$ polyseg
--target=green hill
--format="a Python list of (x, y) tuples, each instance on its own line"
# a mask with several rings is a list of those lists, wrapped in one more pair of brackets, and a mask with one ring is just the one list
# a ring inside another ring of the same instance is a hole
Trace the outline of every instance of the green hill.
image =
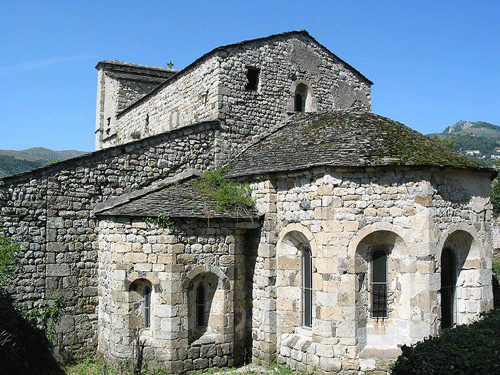
[(444, 141), (453, 141), (451, 148), (457, 151), (467, 155), (485, 164), (490, 165), (500, 157), (500, 126), (480, 121), (476, 122), (460, 121), (455, 124), (446, 127), (442, 133), (431, 134), (430, 136), (437, 137)]
[(55, 151), (44, 148), (32, 148), (21, 151), (7, 150), (0, 150), (0, 178), (26, 172), (43, 166), (49, 163), (61, 161), (85, 154), (86, 152), (70, 150), (60, 151)]

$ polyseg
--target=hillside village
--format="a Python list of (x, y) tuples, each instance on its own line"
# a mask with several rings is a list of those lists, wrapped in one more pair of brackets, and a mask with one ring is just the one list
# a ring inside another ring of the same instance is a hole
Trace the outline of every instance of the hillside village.
[[(115, 364), (133, 361), (138, 345), (143, 347), (144, 360), (171, 373), (234, 366), (250, 362), (281, 363), (295, 370), (331, 374), (388, 373), (391, 361), (400, 356), (402, 345), (410, 345), (459, 324), (468, 324), (493, 307), (490, 183), (497, 171), (448, 148), (398, 122), (372, 112), (371, 81), (304, 31), (293, 31), (218, 47), (198, 58), (181, 71), (109, 60), (97, 63), (96, 151), (0, 180), (0, 210), (5, 219), (4, 230), (23, 244), (23, 266), (9, 292), (13, 300), (29, 309), (62, 297), (64, 312), (53, 339), (59, 353), (75, 355), (93, 352)], [(248, 200), (225, 203), (199, 186), (207, 186), (219, 193), (242, 196)]]

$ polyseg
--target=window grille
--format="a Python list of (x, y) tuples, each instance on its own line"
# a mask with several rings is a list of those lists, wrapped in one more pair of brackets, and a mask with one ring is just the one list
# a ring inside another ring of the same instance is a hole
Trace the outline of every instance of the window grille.
[(387, 255), (385, 251), (378, 249), (373, 252), (372, 257), (372, 280), (371, 284), (372, 304), (372, 317), (377, 318), (386, 318), (388, 314), (388, 293), (387, 270)]
[(311, 252), (309, 248), (302, 249), (302, 317), (302, 325), (305, 327), (312, 327), (312, 259)]

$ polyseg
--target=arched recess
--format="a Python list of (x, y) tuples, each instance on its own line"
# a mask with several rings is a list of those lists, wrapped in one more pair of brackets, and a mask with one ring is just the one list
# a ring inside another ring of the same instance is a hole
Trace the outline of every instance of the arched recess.
[(462, 228), (446, 233), (447, 235), (441, 246), (439, 268), (441, 285), (440, 290), (441, 300), (440, 298), (441, 329), (449, 328), (455, 325), (467, 324), (475, 320), (482, 310), (481, 305), (481, 301), (485, 280), (482, 280), (482, 271), (483, 265), (481, 253), (481, 247), (472, 234)]
[(157, 305), (158, 296), (162, 289), (158, 279), (153, 273), (147, 272), (131, 272), (126, 274), (126, 278), (123, 282), (123, 287), (126, 293), (126, 298), (120, 299), (114, 303), (117, 303), (118, 311), (126, 312), (124, 323), (129, 335), (130, 340), (135, 340), (137, 333), (142, 340), (149, 340), (152, 336), (155, 325), (155, 308)]
[(187, 297), (187, 307), (188, 313), (187, 317), (188, 337), (188, 341), (190, 344), (198, 340), (203, 336), (213, 336), (224, 335), (226, 332), (225, 328), (232, 328), (226, 326), (226, 316), (233, 313), (232, 298), (229, 281), (225, 274), (217, 267), (209, 267), (199, 266), (190, 271), (183, 283)]
[(281, 231), (277, 245), (277, 334), (299, 332), (303, 333), (312, 328), (314, 319), (314, 292), (312, 282), (315, 269), (315, 257), (317, 253), (317, 248), (312, 233), (305, 227), (299, 224), (291, 224)]
[(310, 84), (305, 81), (299, 80), (294, 83), (292, 87), (293, 99), (293, 111), (298, 112), (314, 112), (317, 110), (316, 99), (314, 93)]
[(392, 342), (389, 334), (386, 338), (387, 332), (386, 328), (391, 325), (390, 320), (401, 306), (401, 299), (402, 295), (399, 263), (406, 248), (406, 244), (401, 235), (389, 230), (374, 230), (366, 230), (363, 237), (356, 243), (355, 256), (356, 289), (355, 294), (356, 305), (355, 310), (356, 329), (358, 341), (358, 350), (362, 350), (365, 346), (372, 347), (383, 346), (384, 349), (392, 346), (396, 347), (398, 343)]
[(151, 282), (144, 278), (138, 278), (130, 284), (128, 296), (128, 303), (129, 329), (133, 332), (151, 328), (153, 308), (153, 290)]

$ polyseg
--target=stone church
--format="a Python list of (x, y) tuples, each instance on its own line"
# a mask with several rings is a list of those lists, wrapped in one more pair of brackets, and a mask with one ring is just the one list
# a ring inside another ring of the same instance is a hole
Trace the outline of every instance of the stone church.
[[(0, 196), (5, 232), (23, 242), (23, 267), (11, 289), (12, 296), (29, 309), (62, 295), (65, 306), (54, 343), (59, 349), (77, 353), (94, 350), (113, 362), (132, 360), (139, 340), (144, 346), (144, 357), (150, 367), (160, 367), (172, 372), (241, 365), (249, 361), (280, 362), (298, 370), (323, 373), (345, 373), (383, 369), (399, 355), (401, 345), (411, 344), (458, 324), (467, 324), (492, 307), (490, 218), (491, 212), (489, 185), (496, 172), (436, 143), (399, 122), (371, 113), (371, 81), (304, 31), (293, 31), (215, 48), (181, 70), (152, 67), (110, 60), (97, 63), (98, 79), (95, 140), (96, 152), (4, 179)], [(213, 200), (194, 188), (202, 172), (226, 166), (226, 177), (249, 185), (254, 204), (244, 210), (216, 209)]]

